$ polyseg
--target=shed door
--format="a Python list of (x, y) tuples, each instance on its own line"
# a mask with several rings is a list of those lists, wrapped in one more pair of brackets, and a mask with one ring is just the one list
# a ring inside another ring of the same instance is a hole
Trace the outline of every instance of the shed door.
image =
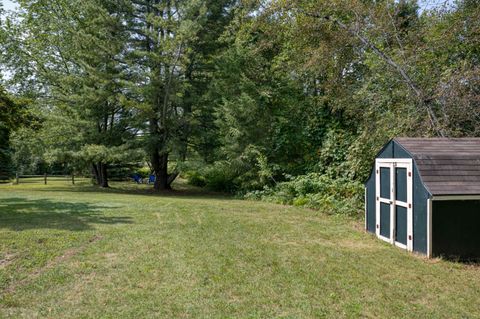
[(379, 238), (406, 249), (413, 250), (413, 209), (412, 204), (413, 200), (412, 191), (413, 187), (412, 168), (412, 159), (376, 159), (376, 166), (376, 233)]

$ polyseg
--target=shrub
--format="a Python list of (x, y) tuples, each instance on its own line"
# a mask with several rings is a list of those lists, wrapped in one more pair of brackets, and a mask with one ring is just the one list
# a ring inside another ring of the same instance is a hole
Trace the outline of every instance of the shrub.
[(206, 180), (204, 176), (198, 171), (187, 171), (184, 176), (187, 180), (187, 183), (194, 186), (202, 187), (206, 186)]
[(309, 200), (308, 198), (304, 197), (298, 197), (300, 198), (295, 198), (293, 201), (293, 205), (296, 206), (303, 206), (308, 204)]
[(261, 200), (298, 206), (304, 206), (317, 209), (327, 213), (342, 214), (355, 214), (361, 210), (363, 187), (361, 183), (345, 178), (340, 178), (334, 179), (328, 176), (315, 173), (298, 176), (288, 181), (280, 183), (271, 188), (267, 187), (260, 191), (248, 192), (244, 198)]
[(210, 189), (216, 191), (235, 193), (243, 193), (254, 190), (261, 190), (267, 185), (272, 184), (274, 180), (274, 176), (279, 169), (276, 165), (270, 165), (265, 155), (260, 151), (253, 147), (247, 147), (241, 155), (237, 158), (221, 161), (208, 165), (203, 164), (201, 165), (197, 162), (189, 164), (188, 169), (184, 169), (187, 173), (184, 174), (190, 185), (205, 186)]
[(230, 163), (223, 161), (217, 162), (211, 166), (207, 167), (205, 170), (205, 181), (206, 187), (212, 190), (217, 191), (233, 193), (238, 190), (238, 184), (236, 183), (236, 179), (238, 175)]
[(138, 173), (141, 177), (142, 175), (142, 178), (146, 178), (152, 173), (150, 168), (148, 167), (142, 167), (136, 170), (137, 175)]

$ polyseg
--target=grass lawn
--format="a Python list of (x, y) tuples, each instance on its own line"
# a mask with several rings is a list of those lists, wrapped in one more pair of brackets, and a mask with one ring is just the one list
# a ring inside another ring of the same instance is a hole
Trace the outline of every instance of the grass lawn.
[(0, 185), (0, 317), (93, 318), (305, 318), (320, 317), (337, 318), (378, 317), (425, 318), (467, 318), (480, 317), (480, 267), (438, 260), (427, 260), (391, 246), (363, 232), (362, 221), (344, 217), (323, 215), (310, 210), (258, 202), (236, 200), (226, 197), (182, 189), (174, 194), (153, 195), (137, 186), (113, 185), (116, 189), (98, 192), (88, 184), (69, 186), (66, 182), (58, 181), (45, 186), (40, 183), (15, 186)]

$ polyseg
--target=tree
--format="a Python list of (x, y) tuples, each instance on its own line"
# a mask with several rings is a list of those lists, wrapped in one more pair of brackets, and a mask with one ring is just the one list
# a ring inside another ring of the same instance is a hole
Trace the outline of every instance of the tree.
[[(99, 185), (108, 186), (108, 166), (147, 160), (156, 176), (155, 190), (169, 189), (179, 172), (179, 163), (193, 157), (202, 159), (203, 177), (229, 189), (246, 191), (272, 185), (291, 176), (315, 172), (329, 179), (362, 180), (368, 173), (373, 154), (385, 141), (394, 136), (479, 136), (480, 118), (478, 107), (479, 49), (478, 42), (480, 7), (476, 1), (462, 0), (451, 10), (420, 10), (417, 1), (311, 0), (288, 1), (188, 0), (127, 0), (123, 1), (77, 0), (20, 0), (23, 11), (3, 24), (8, 32), (0, 32), (2, 68), (13, 75), (3, 82), (12, 94), (28, 97), (35, 101), (34, 112), (42, 115), (42, 126), (31, 134), (26, 128), (12, 136), (19, 154), (41, 143), (44, 161), (74, 163), (76, 167), (89, 166)], [(21, 143), (34, 135), (40, 142)]]
[(131, 0), (130, 5), (129, 29), (131, 34), (128, 57), (136, 89), (144, 116), (148, 122), (146, 142), (151, 165), (156, 176), (155, 190), (170, 189), (172, 181), (178, 176), (178, 171), (168, 172), (170, 155), (174, 155), (180, 160), (185, 159), (189, 137), (191, 131), (190, 124), (194, 97), (201, 84), (194, 79), (201, 73), (198, 63), (206, 53), (203, 49), (217, 39), (199, 35), (206, 32), (212, 21), (208, 18), (213, 11), (215, 17), (221, 17), (225, 6), (232, 2), (198, 1), (194, 0), (179, 2), (168, 0), (151, 0), (141, 1)]
[[(47, 120), (41, 133), (47, 145), (47, 153), (58, 161), (82, 164), (89, 163), (96, 181), (101, 187), (108, 187), (108, 165), (116, 161), (122, 161), (136, 153), (128, 150), (136, 144), (132, 141), (139, 129), (136, 124), (137, 112), (129, 101), (128, 92), (124, 90), (125, 72), (125, 65), (121, 60), (125, 47), (126, 30), (116, 1), (60, 1), (25, 0), (19, 2), (23, 10), (17, 19), (11, 21), (12, 34), (16, 34), (16, 46), (11, 46), (12, 62), (28, 68), (28, 75), (34, 81), (36, 90), (39, 95), (37, 102), (46, 114)], [(28, 78), (24, 76), (19, 82)]]
[[(47, 116), (41, 134), (48, 151), (45, 156), (56, 160), (80, 163), (90, 162), (93, 174), (99, 185), (108, 187), (107, 168), (110, 163), (128, 161), (128, 149), (135, 148), (141, 143), (145, 146), (152, 168), (156, 175), (155, 189), (168, 189), (179, 172), (168, 173), (168, 165), (170, 153), (179, 160), (185, 160), (192, 128), (193, 111), (197, 106), (196, 101), (209, 81), (210, 56), (216, 49), (218, 38), (231, 17), (229, 9), (236, 1), (187, 1), (179, 3), (170, 1), (70, 1), (20, 0), (22, 10), (18, 17), (9, 20), (11, 44), (6, 45), (11, 69), (16, 71), (12, 80), (22, 93), (33, 92), (38, 96), (37, 103)], [(213, 33), (204, 32), (207, 28), (215, 29)], [(195, 113), (208, 114), (208, 106), (205, 111)]]
[(10, 136), (11, 130), (17, 126), (16, 119), (16, 114), (18, 111), (17, 107), (11, 99), (10, 99), (2, 88), (0, 88), (0, 179), (10, 178), (12, 174), (12, 166), (10, 144)]

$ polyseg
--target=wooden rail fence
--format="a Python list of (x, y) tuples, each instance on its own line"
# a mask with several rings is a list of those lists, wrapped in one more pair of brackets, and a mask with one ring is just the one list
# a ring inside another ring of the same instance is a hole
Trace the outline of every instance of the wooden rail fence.
[(47, 185), (49, 180), (61, 181), (63, 180), (72, 184), (73, 185), (75, 185), (75, 176), (74, 174), (68, 175), (50, 175), (46, 173), (42, 175), (21, 175), (17, 173), (15, 177), (15, 184), (26, 183), (39, 183), (43, 182), (45, 186), (46, 185)]

